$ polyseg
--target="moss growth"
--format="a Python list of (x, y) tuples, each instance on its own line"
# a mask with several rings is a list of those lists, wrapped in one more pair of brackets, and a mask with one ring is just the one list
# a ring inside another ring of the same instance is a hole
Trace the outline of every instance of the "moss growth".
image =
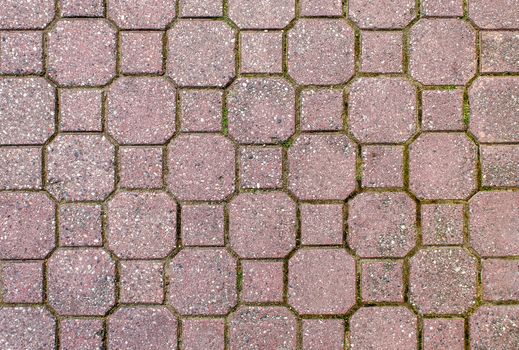
[(466, 126), (469, 126), (470, 120), (470, 105), (468, 99), (465, 99), (463, 110), (463, 121)]
[(223, 110), (222, 123), (222, 130), (224, 135), (227, 136), (228, 134), (229, 128), (228, 126), (229, 122), (228, 117), (228, 113), (229, 113), (227, 108), (224, 108)]
[(292, 145), (294, 141), (294, 140), (290, 138), (290, 139), (287, 140), (282, 143), (282, 145), (285, 149), (289, 149)]

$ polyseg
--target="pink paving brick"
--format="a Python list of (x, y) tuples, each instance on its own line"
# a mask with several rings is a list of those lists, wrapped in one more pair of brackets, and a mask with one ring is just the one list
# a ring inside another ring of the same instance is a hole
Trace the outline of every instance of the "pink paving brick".
[(60, 246), (100, 246), (103, 244), (102, 231), (102, 209), (100, 205), (80, 204), (62, 204), (59, 210), (59, 238)]
[(349, 201), (348, 216), (348, 245), (362, 257), (403, 257), (416, 245), (416, 204), (405, 192), (364, 192)]
[(68, 318), (60, 321), (60, 350), (81, 350), (102, 349), (104, 332), (103, 321), (100, 319), (80, 319)]
[(463, 0), (423, 0), (421, 10), (424, 16), (445, 17), (459, 17), (463, 16), (464, 6)]
[(230, 19), (237, 24), (240, 29), (254, 29), (283, 28), (288, 25), (295, 15), (295, 4), (293, 0), (228, 0), (228, 11)]
[(301, 16), (341, 16), (343, 13), (343, 7), (342, 0), (301, 0)]
[(120, 281), (119, 302), (124, 303), (153, 303), (158, 304), (162, 303), (164, 298), (163, 281), (163, 263), (160, 261), (145, 260), (147, 261), (137, 261), (128, 260), (120, 262), (119, 275), (120, 273)]
[(169, 296), (168, 303), (172, 306), (182, 315), (225, 315), (236, 305), (237, 301), (236, 285), (237, 281), (237, 260), (224, 248), (185, 248), (172, 259), (167, 271), (169, 278)]
[(278, 188), (282, 187), (282, 171), (283, 153), (281, 147), (275, 147), (249, 146), (240, 149), (240, 184), (242, 188)]
[(188, 204), (182, 206), (181, 213), (181, 221), (182, 219), (181, 231), (182, 243), (187, 246), (224, 246), (224, 228), (225, 224), (224, 220), (224, 206), (220, 204)]
[(499, 187), (515, 187), (519, 186), (519, 145), (482, 145), (480, 148), (480, 155), (482, 171), (482, 186)]
[(224, 349), (225, 344), (224, 333), (225, 326), (224, 319), (200, 319), (185, 319), (182, 323), (182, 350), (195, 350), (218, 349)]
[(0, 54), (0, 73), (5, 74), (38, 74), (42, 73), (43, 67), (43, 35), (41, 31), (29, 31), (19, 32), (13, 31), (11, 32), (0, 32), (0, 43), (2, 47), (2, 51)]
[(227, 101), (229, 125), (229, 135), (239, 143), (280, 143), (289, 138), (295, 132), (295, 90), (289, 82), (282, 78), (244, 78), (236, 80), (228, 91)]
[(243, 193), (234, 198), (229, 205), (229, 240), (230, 246), (241, 258), (283, 258), (294, 248), (296, 241), (296, 206), (292, 199), (286, 194), (281, 192), (270, 192), (266, 193)]
[(424, 319), (423, 330), (423, 350), (464, 350), (464, 319), (451, 319), (433, 318), (431, 319)]
[(163, 65), (163, 32), (148, 32), (140, 31), (136, 32), (130, 31), (124, 31), (120, 33), (121, 51), (121, 72), (128, 74), (161, 74)]
[(298, 84), (305, 85), (313, 84), (322, 85), (340, 84), (348, 81), (354, 73), (354, 49), (355, 37), (353, 29), (345, 21), (338, 19), (300, 19), (288, 34), (288, 73)]
[(339, 245), (343, 243), (344, 220), (343, 211), (343, 205), (339, 204), (308, 204), (304, 203), (300, 205), (301, 229), (301, 243), (304, 245)]
[(241, 49), (241, 73), (282, 73), (282, 58), (283, 54), (282, 41), (282, 31), (244, 31), (240, 33)]
[(403, 60), (403, 33), (399, 31), (364, 31), (362, 34), (362, 50), (361, 69), (363, 72), (378, 73), (398, 73), (402, 72)]
[(60, 113), (60, 127), (61, 131), (102, 131), (102, 104), (103, 98), (102, 91), (97, 89), (80, 90), (70, 89), (60, 89), (59, 96), (61, 106)]
[(105, 0), (61, 0), (61, 12), (63, 17), (103, 17), (104, 12), (104, 8)]
[(375, 349), (398, 350), (412, 350), (417, 349), (417, 329), (416, 331), (417, 317), (407, 308), (402, 306), (392, 307), (364, 307), (355, 312), (350, 321), (350, 342), (352, 349)]
[(243, 275), (242, 290), (240, 298), (244, 302), (248, 302), (259, 303), (264, 302), (269, 303), (281, 302), (283, 301), (284, 279), (283, 262), (276, 261), (242, 260), (242, 273)]
[(223, 94), (222, 90), (210, 90), (205, 89), (201, 90), (180, 90), (181, 119), (181, 128), (183, 132), (219, 132), (222, 128), (222, 114)]
[(349, 3), (349, 17), (358, 24), (360, 28), (375, 28), (379, 29), (390, 28), (402, 28), (408, 24), (416, 15), (416, 3), (412, 0), (383, 0), (375, 2), (368, 0), (351, 0)]
[(345, 314), (355, 302), (355, 261), (344, 248), (306, 248), (299, 251), (289, 259), (288, 292), (288, 303), (301, 314)]
[(0, 169), (9, 169), (9, 171), (4, 171), (0, 172), (0, 189), (38, 189), (42, 187), (42, 149), (39, 147), (0, 147)]
[(141, 259), (164, 258), (176, 247), (176, 225), (177, 221), (176, 212), (177, 204), (168, 194), (161, 192), (148, 193), (132, 192), (119, 192), (109, 202), (107, 206), (108, 219), (106, 232), (109, 247), (119, 258), (128, 259)]
[(221, 17), (223, 14), (223, 0), (179, 0), (180, 12), (180, 17)]
[(464, 122), (463, 99), (463, 89), (446, 90), (426, 90), (422, 91), (422, 129), (426, 131), (436, 131), (465, 130), (466, 126)]
[(300, 97), (301, 101), (301, 129), (304, 131), (324, 131), (343, 130), (343, 125), (344, 100), (342, 90), (320, 89), (302, 90)]
[(52, 349), (55, 345), (55, 339), (56, 321), (52, 314), (44, 307), (4, 307), (0, 309), (0, 344), (7, 349), (17, 350), (36, 349)]
[(494, 73), (495, 72), (519, 72), (519, 34), (516, 30), (515, 32), (500, 31), (481, 32), (481, 71)]
[(470, 346), (475, 349), (486, 349), (505, 350), (514, 348), (519, 342), (519, 306), (515, 305), (503, 305), (501, 306), (483, 306), (470, 317)]
[(119, 187), (136, 189), (138, 188), (157, 189), (163, 186), (162, 172), (163, 164), (163, 151), (161, 147), (119, 147)]
[(304, 319), (302, 322), (302, 328), (303, 348), (311, 350), (340, 350), (344, 349), (345, 332), (344, 321), (340, 319)]
[(422, 204), (421, 209), (422, 241), (424, 245), (440, 245), (463, 244), (464, 238), (464, 221), (465, 223), (464, 212), (465, 209), (463, 204)]
[(479, 27), (487, 29), (519, 29), (519, 18), (515, 14), (519, 9), (519, 3), (515, 0), (499, 0), (491, 4), (486, 0), (471, 0), (468, 8), (469, 16)]
[(515, 301), (519, 300), (519, 291), (516, 286), (519, 285), (519, 261), (515, 260), (497, 259), (483, 259), (482, 274), (483, 296), (483, 300), (496, 301)]
[(43, 265), (41, 261), (39, 262), (3, 262), (0, 266), (1, 293), (3, 302), (8, 303), (39, 303), (43, 301)]
[(372, 145), (374, 146), (362, 146), (362, 186), (374, 188), (401, 188), (404, 183), (404, 161), (403, 146)]
[(403, 264), (402, 260), (381, 260), (377, 261), (373, 260), (362, 261), (361, 284), (362, 301), (367, 302), (402, 302), (404, 298), (404, 289)]
[(118, 26), (124, 29), (162, 29), (174, 19), (175, 15), (175, 3), (167, 0), (146, 0), (142, 1), (126, 0), (110, 0), (108, 3), (108, 17), (112, 19)]
[(35, 28), (42, 29), (54, 18), (55, 12), (55, 0), (28, 0), (21, 2), (18, 0), (6, 0), (1, 3), (0, 20), (0, 29), (28, 29)]

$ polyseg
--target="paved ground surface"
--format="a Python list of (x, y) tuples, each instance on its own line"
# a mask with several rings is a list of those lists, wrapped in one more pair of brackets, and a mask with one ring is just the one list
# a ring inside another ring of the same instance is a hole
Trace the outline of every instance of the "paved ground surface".
[(440, 349), (515, 350), (519, 344), (519, 0), (297, 0), (1, 0), (0, 15), (0, 349), (124, 350), (299, 349)]

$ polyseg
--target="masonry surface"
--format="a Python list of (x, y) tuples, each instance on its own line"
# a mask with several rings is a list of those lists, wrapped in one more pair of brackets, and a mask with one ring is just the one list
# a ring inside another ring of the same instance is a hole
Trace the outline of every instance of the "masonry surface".
[(21, 350), (293, 350), (383, 349), (388, 350), (519, 350), (519, 0), (4, 0), (0, 2), (0, 349)]

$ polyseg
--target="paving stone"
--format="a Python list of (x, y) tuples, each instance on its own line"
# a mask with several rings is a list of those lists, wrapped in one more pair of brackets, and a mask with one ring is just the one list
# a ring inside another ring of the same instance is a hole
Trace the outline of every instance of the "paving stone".
[(123, 31), (120, 38), (121, 42), (121, 72), (129, 74), (161, 74), (163, 65), (163, 50), (162, 46), (163, 36), (163, 32)]
[(54, 348), (55, 340), (56, 321), (50, 312), (43, 307), (4, 307), (0, 309), (0, 345), (5, 349), (16, 350), (39, 349), (50, 349)]
[(223, 200), (234, 191), (235, 187), (235, 150), (233, 144), (227, 139), (219, 135), (181, 135), (170, 143), (168, 150), (168, 166), (169, 170), (168, 183), (169, 190), (180, 200)]
[(0, 29), (29, 29), (33, 28), (42, 29), (54, 18), (55, 12), (55, 0), (26, 0), (22, 2), (15, 0), (4, 0), (1, 5), (0, 18)]
[(177, 205), (173, 199), (163, 192), (146, 193), (132, 192), (119, 192), (108, 202), (108, 211), (107, 236), (109, 248), (121, 259), (141, 259), (164, 258), (176, 247), (176, 228), (177, 220), (176, 213)]
[(362, 262), (362, 277), (361, 281), (362, 291), (362, 298), (364, 302), (404, 302), (404, 297), (403, 293), (404, 289), (403, 264), (402, 260), (390, 261), (392, 260), (380, 261), (366, 260)]
[(61, 13), (63, 17), (103, 17), (104, 13), (104, 0), (61, 0)]
[(265, 302), (283, 302), (284, 279), (283, 262), (279, 261), (244, 260), (242, 261), (243, 280), (242, 284), (241, 301), (246, 302), (258, 303)]
[(48, 301), (59, 315), (104, 315), (115, 304), (115, 263), (107, 252), (99, 248), (82, 248), (78, 249), (62, 248), (53, 253), (47, 263), (47, 284), (46, 288)]
[(469, 231), (472, 247), (482, 256), (519, 256), (519, 237), (517, 234), (517, 228), (519, 224), (519, 192), (480, 192), (471, 198), (469, 204), (470, 210), (469, 223)]
[(119, 273), (120, 273), (120, 291), (119, 302), (126, 303), (155, 303), (159, 304), (163, 302), (164, 297), (163, 282), (163, 265), (161, 261), (154, 261), (150, 260), (138, 261), (126, 260), (128, 261), (121, 261)]
[(402, 306), (394, 306), (386, 307), (363, 307), (356, 311), (350, 321), (351, 349), (374, 349), (397, 350), (412, 350), (417, 349), (417, 337), (416, 330), (417, 318), (410, 310)]
[(295, 15), (295, 2), (291, 0), (228, 0), (228, 17), (242, 29), (262, 29), (283, 28), (288, 25)]
[(300, 205), (301, 235), (301, 243), (304, 245), (341, 245), (343, 241), (344, 221), (342, 204), (310, 204), (304, 203)]
[(102, 231), (102, 208), (100, 205), (68, 204), (62, 204), (59, 209), (59, 229), (60, 234), (59, 241), (61, 246), (100, 246), (103, 244)]
[(401, 78), (368, 77), (370, 78), (361, 78), (353, 82), (350, 89), (348, 106), (350, 130), (355, 137), (361, 142), (376, 143), (403, 143), (415, 133), (417, 121), (416, 88), (407, 79)]
[(323, 16), (342, 16), (343, 12), (343, 5), (341, 0), (301, 0), (301, 16), (316, 16), (318, 17)]
[(116, 31), (110, 23), (103, 19), (61, 19), (47, 35), (48, 49), (48, 76), (58, 84), (64, 86), (99, 86), (109, 83), (116, 73), (116, 50), (117, 44)]
[(440, 245), (463, 244), (464, 238), (464, 204), (421, 204), (422, 241), (424, 245)]
[(386, 187), (401, 188), (404, 184), (403, 174), (404, 172), (404, 150), (403, 146), (376, 145), (362, 146), (362, 187), (382, 188)]
[(283, 53), (282, 40), (283, 31), (243, 31), (240, 33), (241, 47), (241, 73), (282, 73), (282, 61)]
[(430, 85), (464, 85), (476, 74), (476, 31), (466, 22), (459, 19), (446, 19), (422, 19), (413, 26), (410, 33), (409, 60), (409, 68), (411, 76), (423, 84)]
[(491, 4), (485, 0), (470, 0), (468, 8), (469, 16), (479, 27), (487, 29), (519, 29), (519, 17), (515, 16), (515, 15), (519, 9), (519, 3), (515, 0), (501, 0), (494, 2)]
[(103, 100), (102, 91), (97, 89), (80, 90), (68, 89), (61, 89), (59, 93), (60, 105), (60, 127), (61, 131), (102, 131), (102, 108)]
[(230, 327), (229, 343), (231, 349), (278, 349), (295, 350), (297, 341), (296, 319), (290, 310), (285, 307), (270, 307), (241, 306), (237, 311), (230, 316)]
[(423, 350), (461, 350), (465, 349), (464, 344), (464, 319), (448, 319), (434, 318), (432, 319), (424, 319), (423, 332), (424, 332), (423, 339)]
[(501, 187), (515, 187), (519, 186), (519, 145), (480, 145), (480, 157), (482, 169), (482, 186)]
[(182, 243), (187, 246), (224, 246), (224, 205), (220, 204), (189, 204), (182, 206), (181, 214), (182, 222), (181, 229)]
[(103, 321), (100, 319), (65, 319), (60, 321), (60, 350), (82, 350), (103, 349), (103, 338), (104, 332)]
[(503, 305), (499, 306), (483, 306), (472, 315), (470, 319), (470, 346), (474, 349), (482, 349), (505, 350), (514, 348), (519, 342), (519, 306), (515, 305)]
[(178, 322), (175, 316), (164, 306), (155, 306), (151, 307), (122, 307), (108, 317), (108, 337), (109, 349), (114, 350), (129, 350), (152, 349), (177, 349), (177, 330)]
[(404, 192), (366, 192), (358, 195), (349, 201), (348, 218), (348, 242), (350, 247), (356, 251), (360, 257), (403, 257), (416, 245), (416, 203)]
[(224, 248), (185, 248), (173, 258), (168, 268), (169, 278), (169, 302), (181, 315), (224, 315), (237, 304), (237, 298), (236, 284), (237, 278), (236, 268), (237, 260)]
[(73, 135), (60, 134), (47, 147), (48, 160), (47, 165), (47, 178), (46, 189), (59, 200), (75, 201), (94, 200), (103, 200), (114, 190), (115, 174), (114, 164), (115, 160), (115, 148), (103, 134)]
[(242, 258), (281, 258), (285, 256), (294, 248), (296, 241), (296, 206), (292, 199), (286, 194), (281, 192), (269, 192), (267, 193), (243, 193), (234, 198), (229, 205), (229, 239), (231, 248)]
[(344, 314), (355, 304), (355, 261), (344, 248), (308, 248), (297, 251), (289, 260), (288, 289), (288, 303), (301, 314)]
[(295, 90), (284, 78), (242, 78), (235, 81), (228, 91), (227, 101), (229, 126), (229, 135), (240, 143), (280, 143), (289, 138), (295, 132)]
[(365, 72), (376, 73), (398, 73), (402, 72), (403, 62), (403, 33), (399, 31), (362, 31), (362, 51), (361, 70)]
[(342, 84), (348, 81), (354, 73), (354, 53), (355, 33), (347, 22), (341, 19), (300, 19), (288, 33), (288, 73), (298, 84), (305, 85), (313, 84), (320, 85)]
[(42, 73), (43, 67), (43, 36), (41, 31), (28, 31), (20, 32), (12, 31), (10, 32), (0, 32), (0, 42), (2, 46), (2, 53), (0, 53), (0, 73), (5, 74), (38, 74)]
[(210, 90), (205, 89), (201, 90), (180, 90), (181, 120), (181, 129), (185, 132), (220, 132), (222, 128), (222, 114), (223, 94), (222, 90)]
[(146, 189), (161, 188), (163, 185), (162, 173), (163, 167), (162, 148), (158, 147), (120, 147), (119, 150), (119, 178), (119, 186), (127, 188), (148, 188)]
[(300, 200), (329, 199), (344, 200), (355, 190), (356, 184), (355, 176), (357, 147), (346, 135), (306, 135), (302, 134), (288, 150), (288, 162), (289, 166), (288, 181), (288, 187)]
[(108, 92), (107, 116), (108, 120), (108, 130), (120, 144), (162, 144), (175, 134), (176, 92), (175, 87), (167, 80), (161, 77), (123, 77), (116, 80), (111, 86)]
[(463, 199), (469, 196), (476, 188), (476, 162), (477, 146), (463, 133), (424, 133), (411, 144), (409, 154), (409, 174), (410, 188), (419, 198), (428, 199)]
[(1, 273), (0, 279), (1, 281), (1, 292), (3, 303), (39, 303), (43, 301), (43, 267), (42, 262), (4, 262), (0, 265)]
[(0, 189), (38, 189), (42, 187), (42, 149), (39, 147), (2, 147), (0, 150), (0, 169), (9, 169), (9, 171), (2, 171), (0, 174)]
[(223, 0), (179, 0), (180, 12), (180, 17), (221, 17), (223, 14)]
[(324, 131), (343, 130), (343, 121), (344, 103), (342, 90), (320, 89), (313, 89), (309, 90), (303, 90), (301, 93), (301, 129), (304, 131)]
[(436, 131), (465, 130), (466, 126), (464, 122), (463, 109), (463, 89), (455, 89), (453, 90), (426, 90), (422, 91), (422, 130), (431, 131)]
[(235, 31), (229, 25), (222, 21), (206, 20), (181, 20), (172, 28), (168, 31), (168, 49), (169, 53), (167, 74), (180, 86), (224, 86), (236, 75), (235, 68)]
[(344, 349), (345, 332), (344, 321), (340, 319), (304, 319), (302, 322), (302, 341), (304, 349), (313, 350), (340, 350)]
[(2, 112), (0, 115), (0, 145), (25, 144), (42, 144), (53, 134), (55, 127), (54, 121), (55, 105), (55, 90), (44, 78), (34, 77), (30, 78), (4, 78), (0, 79), (0, 109)]
[(218, 349), (224, 349), (225, 346), (224, 333), (225, 326), (224, 319), (185, 319), (182, 323), (182, 350), (195, 350)]
[(483, 300), (500, 301), (515, 301), (519, 300), (519, 291), (517, 287), (519, 284), (519, 261), (514, 260), (485, 259), (483, 262), (482, 281), (483, 289)]
[(428, 314), (463, 314), (471, 307), (475, 305), (477, 272), (476, 259), (467, 253), (463, 248), (454, 247), (444, 248), (428, 248), (422, 249), (410, 259), (410, 288), (409, 297), (411, 304), (418, 308), (421, 313)]
[(107, 7), (108, 11), (108, 15), (120, 28), (127, 29), (162, 29), (174, 19), (175, 15), (175, 2), (164, 0), (146, 0), (142, 1), (126, 0), (110, 0)]
[(0, 259), (44, 259), (49, 252), (55, 247), (55, 204), (42, 192), (0, 192)]
[(242, 188), (282, 188), (282, 160), (283, 153), (281, 147), (277, 147), (249, 146), (240, 149), (240, 184)]
[(510, 72), (519, 72), (519, 32), (497, 31), (481, 32), (481, 72), (489, 73)]
[(375, 2), (368, 0), (351, 0), (348, 5), (350, 18), (361, 28), (374, 28), (378, 29), (393, 28), (403, 28), (417, 15), (416, 2), (412, 0), (382, 0)]
[(519, 123), (516, 118), (519, 110), (519, 78), (515, 77), (480, 77), (474, 83), (469, 90), (469, 95), (471, 114), (469, 129), (480, 142), (490, 143), (507, 142), (519, 142)]
[(463, 0), (423, 0), (421, 9), (423, 16), (458, 17), (463, 16), (464, 6)]

